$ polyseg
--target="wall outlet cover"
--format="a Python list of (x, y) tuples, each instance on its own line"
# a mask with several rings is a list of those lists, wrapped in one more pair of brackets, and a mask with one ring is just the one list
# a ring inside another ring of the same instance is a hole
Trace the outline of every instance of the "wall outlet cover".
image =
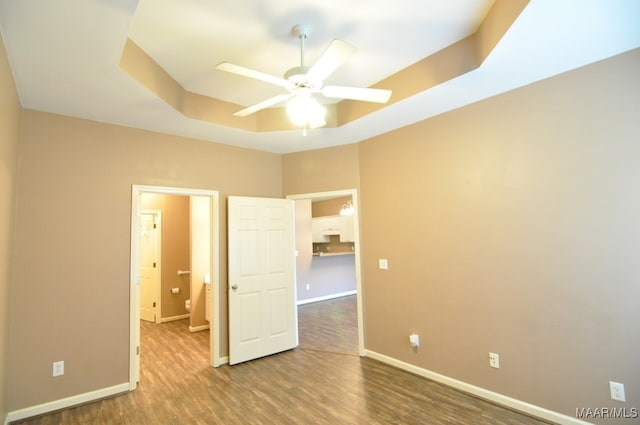
[(489, 355), (489, 363), (490, 367), (494, 368), (498, 368), (500, 367), (499, 358), (499, 354), (490, 352)]
[(64, 375), (64, 361), (55, 361), (57, 362), (53, 362), (53, 370), (52, 374), (54, 377)]
[(626, 398), (625, 394), (624, 385), (625, 384), (621, 383), (611, 381), (609, 382), (610, 390), (610, 395), (612, 400), (620, 401), (622, 402), (626, 402)]

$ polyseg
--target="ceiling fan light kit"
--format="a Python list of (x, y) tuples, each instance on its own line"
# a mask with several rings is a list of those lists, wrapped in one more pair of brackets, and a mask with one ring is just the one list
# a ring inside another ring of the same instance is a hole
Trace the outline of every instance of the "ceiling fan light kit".
[(217, 64), (216, 69), (259, 80), (282, 87), (288, 92), (265, 100), (234, 113), (235, 116), (244, 117), (269, 107), (274, 106), (289, 99), (287, 106), (287, 112), (292, 123), (297, 126), (302, 127), (306, 136), (306, 128), (317, 128), (325, 125), (326, 110), (313, 95), (318, 93), (331, 98), (346, 99), (382, 103), (387, 103), (391, 94), (390, 90), (341, 86), (323, 86), (324, 81), (355, 52), (355, 48), (342, 40), (334, 39), (316, 62), (310, 67), (305, 66), (304, 47), (304, 42), (311, 32), (311, 26), (306, 24), (300, 24), (292, 28), (292, 34), (300, 39), (300, 65), (286, 71), (283, 78), (277, 77), (227, 62)]
[(312, 129), (326, 125), (325, 116), (326, 118), (326, 109), (314, 98), (309, 95), (298, 95), (291, 99), (287, 106), (287, 113), (292, 123), (297, 126), (305, 128), (307, 127)]

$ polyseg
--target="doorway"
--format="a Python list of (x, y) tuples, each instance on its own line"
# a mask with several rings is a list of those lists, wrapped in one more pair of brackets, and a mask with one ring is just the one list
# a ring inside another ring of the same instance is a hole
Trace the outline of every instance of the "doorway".
[(221, 365), (220, 352), (220, 323), (219, 316), (220, 312), (219, 301), (220, 297), (219, 266), (219, 195), (217, 191), (206, 190), (151, 186), (133, 185), (132, 190), (131, 231), (130, 295), (130, 344), (129, 389), (134, 391), (139, 380), (140, 368), (140, 280), (139, 267), (141, 259), (140, 245), (141, 217), (143, 208), (141, 200), (142, 194), (155, 194), (178, 195), (190, 197), (198, 197), (201, 201), (206, 201), (208, 208), (208, 213), (204, 221), (204, 231), (208, 233), (210, 275), (206, 278), (210, 280), (211, 291), (208, 291), (206, 301), (210, 302), (210, 336), (209, 340), (210, 356), (210, 364), (215, 367)]
[(356, 289), (355, 293), (356, 301), (357, 333), (358, 345), (358, 355), (365, 356), (364, 343), (363, 314), (361, 279), (360, 237), (359, 236), (359, 209), (358, 194), (356, 189), (348, 189), (344, 190), (290, 195), (286, 199), (319, 201), (345, 197), (350, 197), (352, 201), (353, 221), (353, 252), (354, 256)]

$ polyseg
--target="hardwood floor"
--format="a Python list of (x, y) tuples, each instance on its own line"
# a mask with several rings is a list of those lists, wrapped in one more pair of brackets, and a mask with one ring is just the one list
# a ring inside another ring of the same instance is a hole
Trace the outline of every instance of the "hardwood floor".
[(356, 296), (354, 295), (316, 303), (298, 306), (299, 340), (299, 347), (302, 349), (354, 355), (358, 355), (357, 315)]
[(160, 324), (142, 323), (141, 383), (134, 392), (20, 422), (28, 425), (79, 424), (115, 425), (178, 424), (411, 424), (537, 425), (546, 423), (477, 399), (434, 382), (357, 355), (357, 332), (355, 324), (355, 296), (299, 307), (300, 347), (294, 350), (234, 366), (208, 367), (208, 332), (189, 333), (187, 320)]

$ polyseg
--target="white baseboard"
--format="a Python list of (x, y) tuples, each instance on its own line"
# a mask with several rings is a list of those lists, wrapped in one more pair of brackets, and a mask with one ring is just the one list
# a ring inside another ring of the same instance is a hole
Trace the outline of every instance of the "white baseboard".
[(181, 315), (173, 316), (161, 318), (161, 323), (163, 323), (180, 320), (186, 319), (190, 318), (190, 314), (185, 314)]
[(209, 329), (209, 324), (203, 324), (205, 325), (195, 326), (189, 326), (189, 330), (191, 333), (201, 331)]
[(67, 408), (118, 394), (129, 392), (129, 382), (121, 384), (61, 399), (9, 412), (5, 420), (5, 424), (15, 421)]
[(305, 299), (297, 301), (297, 305), (301, 305), (318, 302), (346, 296), (354, 295), (358, 294), (356, 290), (352, 290), (354, 291), (349, 291), (338, 293), (333, 294), (315, 298)]
[(576, 418), (559, 413), (519, 400), (479, 387), (434, 372), (399, 360), (370, 350), (365, 350), (365, 356), (415, 374), (432, 380), (495, 403), (530, 415), (562, 425), (593, 425), (589, 423)]
[(218, 367), (229, 363), (229, 357), (227, 356), (222, 356), (224, 357), (220, 357), (219, 362), (216, 366), (215, 364), (214, 367)]

